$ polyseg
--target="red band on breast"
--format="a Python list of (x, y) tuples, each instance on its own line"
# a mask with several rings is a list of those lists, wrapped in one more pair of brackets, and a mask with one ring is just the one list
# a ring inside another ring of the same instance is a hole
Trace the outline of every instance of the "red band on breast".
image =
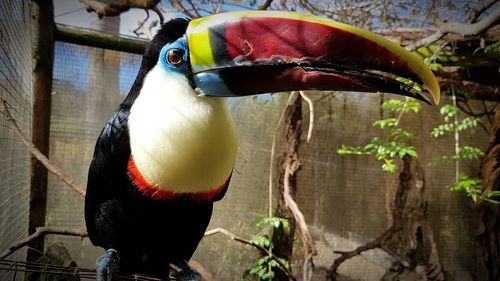
[(221, 185), (212, 190), (204, 192), (198, 192), (186, 193), (170, 191), (163, 188), (161, 189), (157, 186), (150, 183), (143, 177), (135, 163), (131, 154), (128, 164), (128, 169), (127, 173), (134, 186), (140, 190), (144, 195), (156, 200), (166, 201), (169, 200), (173, 200), (181, 198), (187, 199), (193, 201), (211, 201), (219, 195), (225, 192), (229, 184), (231, 176)]

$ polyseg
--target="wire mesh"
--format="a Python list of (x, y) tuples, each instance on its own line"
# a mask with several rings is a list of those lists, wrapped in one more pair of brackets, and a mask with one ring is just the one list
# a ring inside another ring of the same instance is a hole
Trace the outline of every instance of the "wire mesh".
[[(55, 48), (54, 74), (51, 119), (50, 158), (52, 162), (74, 178), (76, 182), (85, 185), (89, 166), (98, 134), (108, 119), (127, 93), (135, 78), (142, 56), (60, 42), (56, 42)], [(49, 175), (47, 202), (47, 225), (52, 226), (83, 229), (85, 227), (83, 206), (84, 200), (53, 175)], [(46, 238), (47, 246), (56, 241), (63, 242), (70, 250), (71, 254), (80, 266), (92, 267), (95, 260), (89, 257), (99, 256), (100, 249), (93, 247), (87, 239), (82, 242), (79, 238), (58, 236)]]
[[(0, 98), (6, 101), (14, 118), (21, 129), (27, 136), (31, 136), (32, 104), (32, 75), (31, 52), (30, 22), (28, 8), (28, 1), (8, 0), (1, 0), (0, 5)], [(28, 235), (30, 165), (30, 155), (13, 133), (9, 126), (5, 117), (0, 116), (0, 249), (4, 249), (18, 239)], [(19, 275), (13, 277), (12, 274), (0, 274), (0, 281), (7, 280), (19, 280), (23, 277)], [(25, 260), (26, 250), (21, 250), (15, 253), (12, 257), (18, 260)]]
[[(96, 271), (92, 269), (81, 268), (77, 267), (67, 267), (50, 265), (48, 264), (23, 262), (7, 260), (0, 260), (0, 276), (4, 273), (8, 273), (12, 276), (10, 280), (16, 280), (17, 276), (28, 274), (32, 275), (31, 280), (39, 280), (43, 281), (54, 280), (63, 280), (68, 281), (72, 280), (76, 281), (91, 280), (96, 280)], [(159, 281), (160, 279), (141, 275), (133, 275), (129, 276), (121, 275), (116, 275), (112, 280), (131, 281), (131, 280), (138, 281)]]

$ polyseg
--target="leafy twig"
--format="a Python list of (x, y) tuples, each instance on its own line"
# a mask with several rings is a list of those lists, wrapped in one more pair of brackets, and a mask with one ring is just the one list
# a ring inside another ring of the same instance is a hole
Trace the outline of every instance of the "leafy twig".
[(295, 277), (294, 277), (284, 264), (282, 263), (280, 259), (267, 249), (261, 246), (251, 242), (251, 241), (244, 238), (240, 237), (229, 231), (223, 228), (216, 228), (205, 232), (204, 236), (206, 237), (211, 236), (217, 234), (222, 234), (228, 237), (232, 240), (233, 240), (252, 246), (256, 248), (260, 251), (267, 255), (277, 262), (282, 270), (290, 280), (292, 280), (296, 281)]

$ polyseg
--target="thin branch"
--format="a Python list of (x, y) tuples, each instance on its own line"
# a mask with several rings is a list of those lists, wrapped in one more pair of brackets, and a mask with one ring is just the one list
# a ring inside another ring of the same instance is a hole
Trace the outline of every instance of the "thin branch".
[(142, 35), (141, 34), (139, 31), (144, 25), (147, 20), (148, 20), (150, 15), (149, 14), (149, 10), (145, 9), (144, 10), (146, 13), (146, 18), (143, 20), (138, 21), (138, 27), (135, 29), (131, 31), (136, 34), (138, 36)]
[(148, 28), (145, 29), (144, 33), (146, 37), (150, 40), (153, 40), (154, 36), (152, 30), (158, 23), (158, 22), (159, 21), (155, 20), (153, 21), (149, 24)]
[(172, 5), (173, 6), (179, 11), (183, 13), (190, 18), (196, 18), (196, 16), (183, 6), (179, 0), (172, 0), (170, 1)]
[(274, 0), (266, 0), (262, 5), (257, 8), (257, 10), (267, 10), (273, 1)]
[(424, 46), (430, 45), (440, 39), (446, 35), (450, 33), (454, 33), (459, 34), (463, 36), (471, 36), (480, 34), (487, 30), (491, 27), (495, 25), (500, 19), (500, 7), (497, 7), (492, 13), (485, 17), (480, 21), (473, 24), (468, 24), (453, 22), (449, 22), (442, 24), (439, 28), (435, 33), (416, 42), (405, 47), (407, 50), (412, 51)]
[(66, 235), (71, 236), (77, 236), (83, 238), (88, 237), (88, 233), (84, 230), (74, 230), (56, 227), (49, 227), (45, 226), (43, 227), (37, 227), (35, 232), (27, 237), (14, 243), (7, 249), (0, 254), (0, 260), (7, 258), (8, 256), (12, 254), (19, 249), (27, 245), (32, 241), (38, 238), (43, 237), (48, 234)]
[(164, 22), (164, 17), (161, 11), (158, 7), (155, 7), (150, 10), (154, 11), (158, 16), (160, 21), (160, 24), (161, 26)]
[(273, 134), (273, 138), (271, 150), (268, 183), (268, 197), (269, 203), (268, 201), (269, 207), (268, 211), (269, 213), (269, 217), (272, 217), (272, 203), (273, 183), (273, 179), (274, 163), (276, 147), (277, 136), (278, 130), (283, 119), (286, 111), (287, 106), (289, 105), (293, 97), (295, 96), (296, 92), (291, 92), (285, 105), (285, 106), (282, 111), (279, 119), (277, 123)]
[(338, 267), (346, 260), (361, 254), (363, 252), (374, 249), (379, 248), (383, 248), (384, 243), (392, 238), (392, 236), (401, 229), (394, 227), (396, 226), (392, 226), (386, 230), (380, 235), (373, 240), (351, 251), (334, 251), (334, 253), (342, 255), (336, 259), (331, 267), (328, 271), (328, 276), (331, 280), (335, 280), (330, 276), (336, 276)]
[(280, 259), (267, 249), (261, 246), (257, 245), (246, 239), (238, 236), (231, 232), (225, 229), (221, 228), (214, 228), (216, 229), (209, 230), (205, 232), (204, 236), (206, 237), (211, 236), (217, 234), (222, 234), (228, 237), (232, 240), (234, 240), (251, 246), (256, 248), (273, 259), (274, 260), (279, 264), (282, 270), (287, 276), (290, 280), (292, 280), (296, 281), (295, 277), (294, 277), (284, 264), (282, 263)]
[(189, 0), (187, 0), (190, 5), (191, 6), (193, 11), (194, 11), (196, 15), (196, 18), (198, 18), (202, 16), (200, 15), (198, 10), (194, 4), (193, 1)]
[[(98, 17), (101, 18), (105, 16), (117, 16), (126, 11), (132, 8), (136, 8), (149, 9), (153, 10), (161, 0), (127, 0), (115, 1), (111, 3), (106, 4), (96, 0), (79, 0), (85, 7), (88, 12), (93, 12), (97, 13)], [(160, 20), (162, 17), (160, 15)]]
[(12, 116), (8, 108), (6, 100), (0, 98), (0, 113), (3, 114), (10, 125), (9, 127), (13, 130), (15, 135), (19, 138), (33, 156), (41, 162), (48, 170), (65, 183), (81, 196), (84, 197), (85, 195), (85, 191), (83, 187), (75, 183), (73, 179), (69, 176), (60, 171), (57, 167), (52, 164), (49, 159), (38, 150), (35, 146), (23, 133), (18, 126), (16, 120)]
[(312, 238), (303, 214), (300, 210), (297, 204), (290, 194), (290, 182), (289, 177), (297, 172), (299, 166), (289, 162), (294, 160), (288, 160), (285, 167), (284, 182), (284, 199), (285, 203), (291, 211), (297, 223), (298, 223), (305, 253), (305, 258), (303, 266), (303, 280), (307, 281), (311, 280), (313, 271), (313, 256), (317, 255), (317, 252), (314, 241)]
[(476, 21), (481, 15), (499, 1), (497, 0), (491, 0), (485, 3), (482, 3), (482, 7), (478, 10), (474, 11), (473, 10), (467, 22), (472, 23), (476, 22)]
[(312, 133), (314, 128), (314, 104), (310, 97), (307, 96), (303, 91), (299, 91), (300, 94), (303, 99), (308, 103), (310, 115), (309, 118), (309, 124), (307, 136), (307, 142), (311, 142), (310, 141), (312, 137)]

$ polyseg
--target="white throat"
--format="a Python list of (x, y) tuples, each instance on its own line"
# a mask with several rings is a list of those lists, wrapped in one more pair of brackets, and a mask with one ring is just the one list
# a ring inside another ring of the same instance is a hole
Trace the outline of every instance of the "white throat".
[(166, 73), (161, 67), (155, 66), (146, 77), (141, 91), (131, 108), (128, 122), (132, 157), (139, 171), (144, 178), (158, 189), (178, 193), (191, 193), (212, 191), (224, 184), (230, 175), (234, 166), (237, 150), (237, 140), (234, 124), (224, 100), (219, 98), (198, 97), (184, 76), (174, 73)]

